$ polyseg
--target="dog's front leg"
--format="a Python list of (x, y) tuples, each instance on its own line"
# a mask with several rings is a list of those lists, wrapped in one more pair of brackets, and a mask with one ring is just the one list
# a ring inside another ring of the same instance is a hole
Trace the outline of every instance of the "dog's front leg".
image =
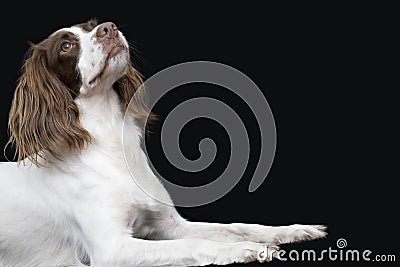
[(264, 243), (275, 245), (321, 238), (326, 236), (325, 226), (317, 225), (308, 225), (296, 224), (285, 226), (267, 226), (256, 224), (233, 223), (227, 224), (200, 222), (180, 221), (180, 238), (200, 238), (218, 241), (227, 242), (248, 241)]
[(124, 266), (146, 267), (151, 266), (188, 266), (221, 265), (236, 263), (259, 262), (269, 261), (278, 256), (277, 252), (278, 248), (273, 246), (269, 247), (263, 244), (248, 242), (224, 243), (207, 240), (195, 239), (163, 240), (156, 241), (152, 240), (146, 240), (127, 237), (121, 237), (120, 239), (108, 240), (102, 240), (103, 244), (93, 251), (93, 266), (97, 267)]
[(160, 204), (151, 210), (142, 210), (139, 212), (140, 216), (140, 220), (137, 219), (132, 226), (133, 231), (136, 237), (158, 240), (167, 239), (186, 239), (190, 238), (211, 240), (221, 242), (237, 242), (248, 241), (275, 245), (325, 237), (325, 227), (320, 225), (306, 225), (296, 224), (285, 226), (268, 226), (257, 224), (231, 223), (229, 224), (202, 222), (191, 222), (181, 217), (175, 208)]
[(278, 248), (273, 246), (269, 247), (263, 244), (251, 242), (243, 242), (227, 243), (219, 242), (197, 238), (192, 238), (169, 240), (148, 240), (132, 237), (132, 231), (129, 225), (124, 220), (123, 212), (108, 205), (110, 201), (100, 203), (96, 208), (89, 206), (85, 208), (81, 205), (76, 218), (82, 233), (81, 237), (90, 258), (91, 266), (96, 267), (129, 267), (133, 266), (137, 267), (162, 266), (202, 266), (211, 264), (220, 265), (235, 263), (243, 263), (255, 261), (264, 262), (278, 256), (276, 252)]
[(273, 245), (279, 245), (281, 244), (321, 238), (326, 236), (326, 227), (319, 225), (308, 225), (296, 224), (284, 226), (268, 226), (257, 224), (233, 223), (225, 224), (221, 223), (199, 222), (192, 222), (185, 219), (181, 216), (174, 207), (166, 206), (160, 203), (151, 210), (144, 209), (139, 212), (140, 216), (132, 226), (133, 232), (136, 237), (156, 240), (169, 239), (204, 239), (221, 242), (237, 242), (248, 241)]

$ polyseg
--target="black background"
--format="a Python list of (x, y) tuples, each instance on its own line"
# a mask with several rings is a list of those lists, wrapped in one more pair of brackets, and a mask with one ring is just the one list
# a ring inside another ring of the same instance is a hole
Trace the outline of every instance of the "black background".
[[(258, 223), (269, 225), (285, 225), (295, 223), (328, 225), (327, 239), (281, 246), (285, 249), (321, 249), (336, 248), (337, 238), (346, 238), (349, 249), (370, 249), (375, 254), (398, 254), (398, 247), (392, 243), (399, 237), (398, 222), (394, 217), (398, 210), (398, 197), (395, 182), (398, 177), (398, 146), (396, 128), (398, 121), (398, 107), (395, 92), (399, 90), (398, 82), (392, 83), (398, 63), (394, 47), (398, 30), (395, 26), (394, 7), (362, 4), (347, 5), (292, 3), (257, 5), (248, 1), (236, 4), (230, 3), (217, 5), (211, 2), (149, 4), (131, 3), (130, 7), (116, 1), (112, 3), (97, 3), (87, 8), (68, 2), (58, 2), (46, 9), (42, 6), (12, 5), (2, 11), (11, 17), (1, 17), (0, 131), (1, 147), (5, 146), (7, 138), (7, 118), (13, 92), (29, 41), (38, 42), (58, 28), (96, 18), (100, 21), (114, 21), (131, 43), (135, 45), (134, 62), (146, 78), (169, 66), (188, 61), (205, 60), (223, 63), (236, 68), (251, 78), (263, 92), (273, 112), (277, 131), (277, 147), (274, 162), (266, 180), (256, 192), (250, 194), (247, 189), (258, 158), (257, 126), (250, 112), (243, 103), (221, 88), (202, 84), (185, 86), (164, 99), (154, 110), (161, 119), (152, 126), (154, 133), (147, 138), (151, 159), (158, 171), (167, 175), (170, 180), (186, 185), (205, 184), (223, 169), (229, 157), (229, 143), (222, 128), (208, 121), (198, 120), (186, 126), (181, 137), (181, 148), (188, 158), (197, 158), (197, 142), (206, 136), (214, 138), (219, 148), (216, 162), (205, 172), (190, 177), (174, 169), (162, 158), (158, 131), (163, 119), (174, 106), (185, 99), (201, 95), (216, 97), (228, 103), (245, 118), (251, 133), (253, 151), (247, 171), (236, 187), (221, 199), (201, 207), (178, 209), (183, 216), (193, 221), (234, 222)], [(303, 263), (273, 261), (270, 265), (298, 265)], [(332, 262), (326, 259), (323, 264), (356, 264), (353, 262)], [(319, 262), (305, 262), (317, 266)], [(372, 261), (372, 265), (384, 265)], [(7, 160), (2, 154), (1, 161)], [(261, 265), (253, 262), (250, 266)]]

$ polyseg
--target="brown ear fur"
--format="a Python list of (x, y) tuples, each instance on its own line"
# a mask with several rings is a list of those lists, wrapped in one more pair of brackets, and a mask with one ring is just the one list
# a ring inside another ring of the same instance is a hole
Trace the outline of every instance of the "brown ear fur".
[(147, 126), (156, 119), (156, 115), (149, 110), (146, 104), (146, 90), (143, 84), (143, 79), (141, 74), (129, 63), (127, 74), (117, 81), (114, 87), (121, 99), (124, 110), (126, 112), (134, 118), (136, 119), (144, 133), (148, 133), (150, 132)]
[(72, 97), (65, 85), (47, 69), (46, 50), (39, 45), (32, 45), (29, 51), (31, 55), (25, 61), (22, 69), (23, 73), (18, 81), (14, 95), (9, 116), (9, 128), (11, 135), (8, 143), (14, 143), (18, 157), (18, 162), (27, 158), (38, 166), (46, 166), (38, 159), (43, 158), (45, 163), (49, 161), (50, 156), (59, 159), (67, 152), (78, 151), (82, 150), (86, 142), (90, 142), (91, 139), (89, 133), (81, 127), (78, 108), (74, 102)]

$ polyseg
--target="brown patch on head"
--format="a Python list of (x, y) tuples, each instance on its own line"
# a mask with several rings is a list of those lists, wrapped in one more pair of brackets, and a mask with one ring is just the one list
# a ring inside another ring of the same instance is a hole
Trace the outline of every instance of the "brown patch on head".
[[(85, 144), (91, 140), (90, 135), (80, 124), (78, 108), (72, 98), (79, 92), (80, 79), (76, 69), (77, 58), (79, 51), (78, 39), (70, 33), (62, 31), (51, 36), (38, 44), (32, 44), (29, 50), (28, 57), (25, 61), (22, 69), (23, 71), (15, 90), (8, 121), (11, 136), (8, 143), (15, 143), (19, 161), (27, 158), (40, 167), (45, 165), (39, 161), (39, 157), (48, 162), (50, 157), (60, 159), (69, 152), (82, 150)], [(76, 46), (65, 46), (63, 51), (62, 46), (65, 40)]]
[[(77, 65), (80, 49), (79, 39), (73, 33), (66, 31), (60, 31), (51, 36), (36, 46), (37, 49), (41, 49), (46, 54), (48, 66), (66, 86), (73, 97), (78, 96), (81, 85), (81, 77), (77, 67)], [(68, 50), (64, 51), (67, 46)]]
[(94, 18), (87, 21), (87, 22), (74, 25), (75, 26), (81, 28), (83, 31), (88, 32), (92, 31), (98, 24), (98, 23), (97, 19)]

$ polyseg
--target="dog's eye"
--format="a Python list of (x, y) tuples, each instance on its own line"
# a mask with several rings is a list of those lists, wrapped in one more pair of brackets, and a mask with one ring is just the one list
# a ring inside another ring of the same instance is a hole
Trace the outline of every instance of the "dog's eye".
[(71, 50), (73, 46), (73, 44), (69, 42), (64, 42), (61, 47), (61, 48), (63, 52), (67, 52)]

